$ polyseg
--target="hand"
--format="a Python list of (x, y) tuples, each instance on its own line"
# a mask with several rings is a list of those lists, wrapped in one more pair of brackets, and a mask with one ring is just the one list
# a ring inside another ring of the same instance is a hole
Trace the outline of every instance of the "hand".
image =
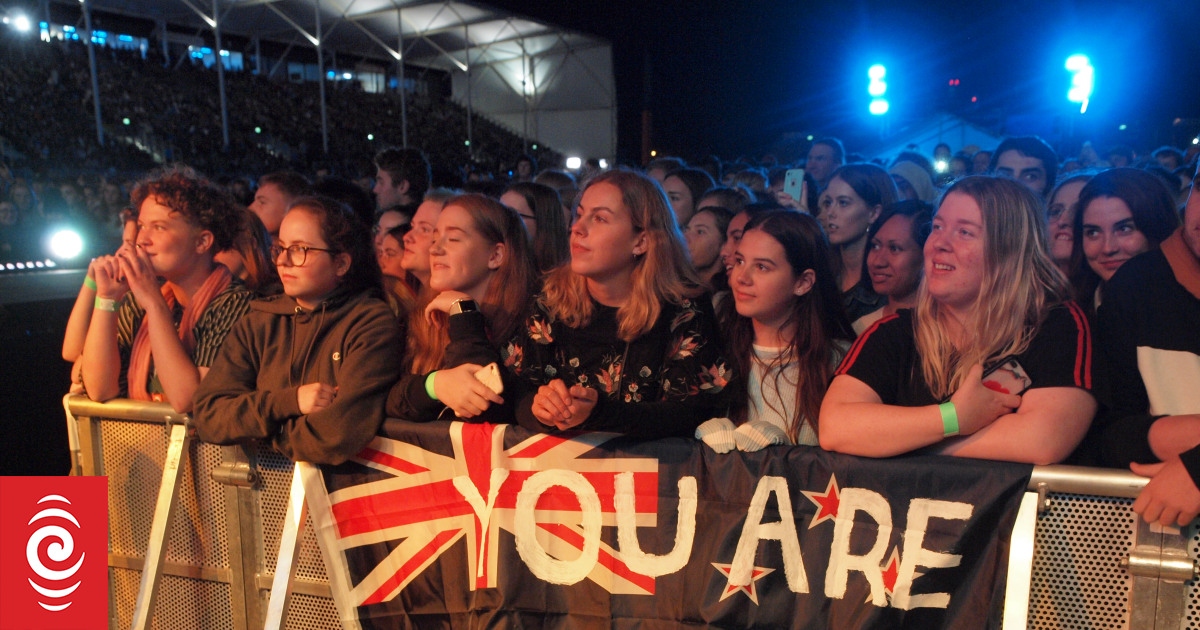
[(532, 411), (535, 417), (545, 425), (554, 426), (561, 430), (569, 429), (580, 425), (587, 419), (598, 400), (598, 390), (576, 385), (568, 389), (562, 379), (556, 379), (547, 385), (540, 387), (533, 400)]
[(333, 402), (337, 395), (337, 387), (321, 383), (310, 383), (297, 388), (297, 401), (301, 414), (310, 414), (328, 408)]
[(89, 273), (97, 283), (96, 297), (108, 299), (119, 300), (129, 291), (129, 287), (120, 268), (119, 259), (115, 256), (102, 256), (93, 260), (89, 266)]
[(434, 390), (437, 398), (454, 412), (457, 417), (470, 418), (477, 416), (487, 409), (492, 403), (503, 404), (503, 399), (475, 377), (474, 373), (480, 370), (481, 366), (473, 364), (464, 364), (454, 368), (437, 371), (434, 380)]
[(952, 395), (951, 399), (957, 413), (960, 435), (969, 435), (989, 425), (1001, 416), (1011, 413), (1021, 405), (1021, 397), (1013, 394), (1004, 394), (990, 389), (983, 385), (982, 378), (983, 369), (981, 365), (975, 365), (969, 371), (959, 389)]
[(120, 264), (120, 268), (128, 286), (140, 305), (146, 308), (155, 298), (162, 300), (159, 282), (148, 255), (141, 249), (121, 251), (116, 256)]
[(1162, 525), (1185, 526), (1200, 514), (1200, 492), (1179, 457), (1174, 457), (1164, 463), (1152, 464), (1131, 463), (1130, 467), (1133, 473), (1152, 478), (1139, 494), (1133, 505), (1133, 510), (1140, 515), (1148, 523), (1158, 522)]
[(785, 445), (790, 444), (790, 440), (784, 430), (778, 426), (767, 421), (758, 420), (745, 423), (738, 427), (734, 433), (734, 440), (738, 449), (745, 452), (756, 452), (769, 445)]
[(454, 302), (460, 299), (471, 299), (469, 295), (458, 291), (443, 291), (436, 296), (427, 306), (425, 310), (425, 316), (430, 322), (434, 322), (433, 315), (436, 312), (447, 313)]

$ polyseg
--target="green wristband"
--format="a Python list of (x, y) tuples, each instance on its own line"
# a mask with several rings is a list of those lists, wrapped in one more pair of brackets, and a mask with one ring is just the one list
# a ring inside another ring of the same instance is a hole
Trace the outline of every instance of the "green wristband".
[(85, 276), (84, 280), (83, 285), (93, 291), (97, 291), (97, 286), (95, 280), (89, 276)]
[(94, 309), (109, 312), (116, 312), (119, 308), (116, 300), (106, 298), (96, 297), (94, 301)]
[(434, 371), (427, 376), (425, 380), (425, 390), (428, 396), (433, 400), (439, 400), (435, 392), (434, 385), (435, 376), (438, 372)]
[(943, 425), (944, 438), (958, 435), (959, 431), (959, 423), (956, 409), (953, 403), (949, 401), (938, 405)]

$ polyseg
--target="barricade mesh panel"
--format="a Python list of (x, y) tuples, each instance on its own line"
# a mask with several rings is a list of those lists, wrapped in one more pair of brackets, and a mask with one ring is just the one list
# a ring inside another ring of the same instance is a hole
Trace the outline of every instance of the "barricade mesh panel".
[[(1190, 630), (1200, 629), (1200, 580), (1191, 580), (1189, 586), (1183, 628)], [(1200, 529), (1194, 520), (1191, 526), (1191, 538), (1188, 547), (1189, 556), (1195, 563), (1200, 557)]]
[(1038, 516), (1029, 603), (1029, 628), (1050, 630), (1065, 629), (1095, 630), (1122, 629), (1128, 626), (1128, 595), (1131, 583), (1129, 576), (1118, 564), (1127, 553), (1133, 540), (1135, 525), (1131, 499), (1065, 494), (1050, 494), (1051, 510)]
[[(260, 571), (273, 576), (278, 556), (279, 546), (293, 472), (293, 463), (267, 445), (263, 445), (258, 452), (258, 468), (261, 478), (258, 496), (260, 514), (262, 521), (263, 551)], [(327, 583), (327, 577), (310, 515), (305, 521), (300, 550), (297, 558), (296, 579)]]
[(284, 625), (286, 630), (326, 630), (342, 627), (335, 606), (332, 599), (302, 594), (293, 594), (289, 601), (289, 606)]
[[(140, 558), (144, 557), (152, 523), (168, 444), (169, 429), (163, 425), (105, 419), (101, 424), (104, 466), (109, 482), (110, 550), (117, 555)], [(184, 454), (180, 488), (166, 554), (166, 562), (217, 568), (229, 568), (227, 533), (225, 525), (226, 507), (221, 486), (212, 480), (211, 473), (222, 461), (219, 447), (192, 441)]]
[[(229, 585), (225, 583), (199, 580), (176, 576), (163, 575), (159, 584), (160, 591), (151, 621), (151, 628), (210, 630), (233, 630)], [(130, 628), (140, 580), (141, 572), (110, 567), (110, 581), (117, 610), (114, 611), (118, 628)], [(337, 624), (325, 627), (332, 628)]]

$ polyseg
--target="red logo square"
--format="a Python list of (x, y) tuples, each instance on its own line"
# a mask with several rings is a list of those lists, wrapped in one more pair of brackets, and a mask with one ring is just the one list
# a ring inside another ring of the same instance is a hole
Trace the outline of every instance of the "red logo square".
[(4, 602), (0, 607), (0, 630), (13, 630), (35, 628), (49, 630), (86, 630), (107, 628), (108, 619), (108, 546), (107, 477), (0, 477), (0, 593)]

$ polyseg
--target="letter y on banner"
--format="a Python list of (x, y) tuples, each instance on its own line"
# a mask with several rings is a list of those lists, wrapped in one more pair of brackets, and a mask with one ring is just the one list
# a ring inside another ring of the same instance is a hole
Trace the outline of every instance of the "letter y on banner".
[(46, 630), (80, 630), (103, 629), (108, 626), (108, 546), (107, 477), (0, 477), (0, 601), (0, 630), (35, 628)]

